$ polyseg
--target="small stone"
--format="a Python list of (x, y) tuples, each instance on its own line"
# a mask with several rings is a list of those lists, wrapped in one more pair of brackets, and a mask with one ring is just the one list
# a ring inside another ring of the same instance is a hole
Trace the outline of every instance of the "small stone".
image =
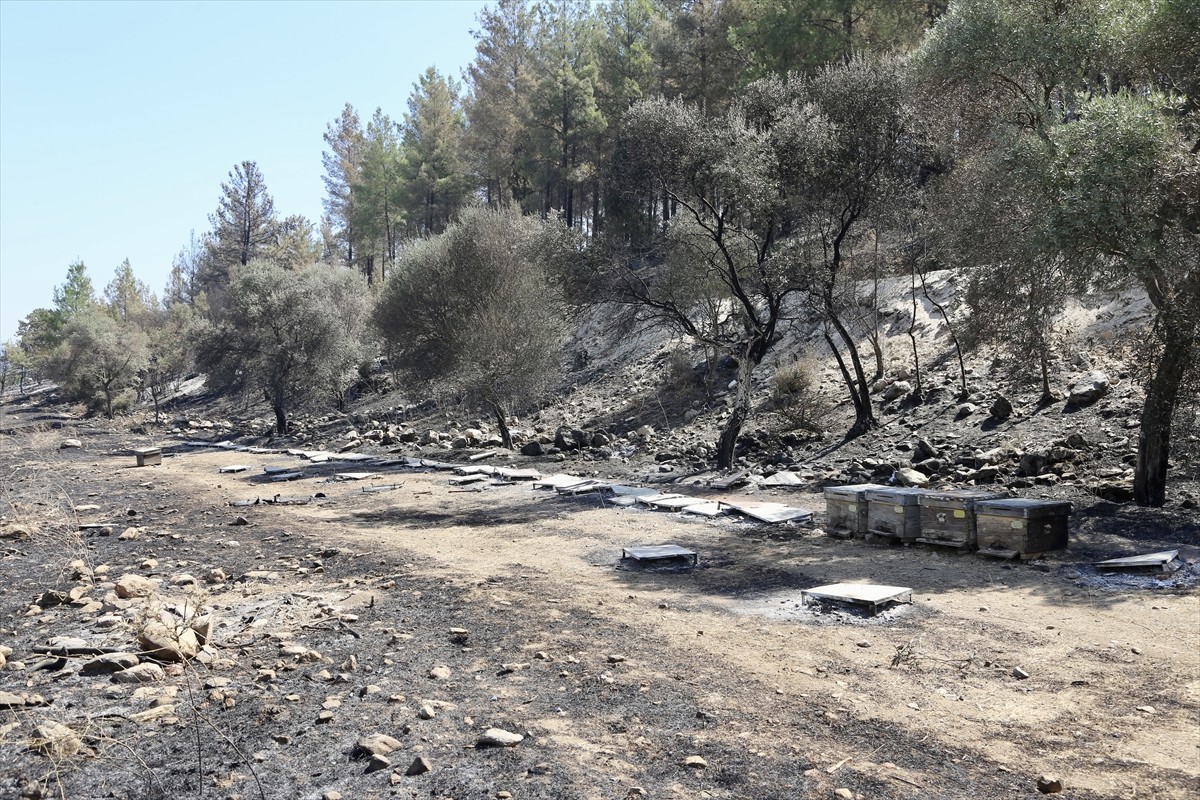
[(708, 766), (707, 762), (702, 756), (696, 755), (689, 755), (682, 760), (682, 765), (686, 767), (698, 769), (703, 769)]
[(498, 728), (489, 728), (477, 738), (476, 747), (511, 747), (523, 741), (525, 737), (521, 735)]
[(110, 653), (98, 656), (83, 663), (80, 669), (80, 675), (92, 675), (107, 674), (131, 668), (138, 665), (140, 661), (137, 655), (130, 653)]
[(1059, 793), (1063, 791), (1063, 784), (1061, 780), (1055, 777), (1047, 776), (1043, 775), (1038, 778), (1036, 785), (1039, 792), (1046, 794)]
[(0, 709), (7, 709), (20, 708), (26, 706), (26, 698), (25, 696), (5, 691), (0, 691)]
[(627, 660), (627, 656), (620, 654), (612, 654), (607, 657), (608, 663), (621, 663)]
[(151, 622), (138, 634), (138, 641), (144, 652), (150, 657), (161, 661), (174, 662), (186, 661), (195, 658), (200, 648), (200, 643), (194, 631), (190, 629), (179, 631), (157, 622)]
[(861, 640), (856, 642), (856, 646), (862, 648), (868, 648), (872, 646), (872, 643), (868, 640)]
[(1135, 710), (1148, 714), (1155, 714), (1156, 710), (1154, 706), (1150, 705), (1144, 705), (1140, 706), (1137, 706)]
[(849, 789), (844, 787), (840, 787), (834, 790), (834, 796), (840, 800), (854, 800), (854, 793)]
[(416, 776), (430, 772), (432, 768), (430, 763), (425, 757), (416, 757), (406, 770), (405, 776)]
[(512, 798), (512, 794), (505, 790), (501, 790), (496, 793), (495, 797), (499, 800), (509, 800)]
[(322, 796), (322, 800), (342, 800), (342, 794), (335, 790), (325, 791)]
[(68, 757), (77, 754), (82, 747), (82, 739), (78, 733), (61, 723), (51, 720), (47, 720), (36, 726), (32, 743), (33, 749), (53, 758)]
[(436, 715), (436, 711), (432, 706), (425, 704), (420, 707), (417, 713), (418, 717), (423, 720), (429, 720), (434, 719)]
[(365, 771), (367, 773), (371, 773), (390, 768), (391, 764), (390, 760), (384, 755), (376, 754), (371, 756)]
[(449, 667), (445, 665), (438, 665), (429, 670), (429, 677), (434, 679), (441, 680), (448, 679), (451, 675), (451, 671)]
[(366, 757), (372, 755), (386, 755), (400, 748), (401, 742), (390, 736), (380, 733), (375, 733), (362, 738), (355, 745), (355, 755), (359, 757)]
[(159, 585), (159, 581), (134, 574), (125, 574), (119, 578), (114, 587), (115, 592), (119, 598), (126, 599), (148, 597), (156, 591)]
[(164, 680), (167, 672), (159, 664), (147, 662), (113, 673), (111, 681), (118, 683), (146, 683)]
[(1013, 677), (1019, 680), (1023, 680), (1027, 679), (1031, 676), (1027, 671), (1022, 668), (1018, 667), (1014, 667), (1011, 673)]
[(82, 444), (81, 440), (73, 438), (63, 439), (60, 445), (60, 449), (66, 449), (81, 448)]
[(334, 718), (334, 713), (330, 710), (323, 710), (318, 715), (316, 722), (318, 725), (331, 723)]

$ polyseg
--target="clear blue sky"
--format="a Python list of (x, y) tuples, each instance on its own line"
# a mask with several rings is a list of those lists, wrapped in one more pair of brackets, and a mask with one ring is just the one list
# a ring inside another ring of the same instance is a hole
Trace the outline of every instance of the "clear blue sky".
[(378, 107), (400, 120), (414, 80), (430, 64), (458, 79), (473, 57), (476, 15), (487, 3), (475, 0), (384, 2), (22, 2), (0, 0), (0, 342), (14, 337), (18, 321), (36, 307), (51, 307), (53, 287), (64, 279), (69, 262), (82, 258), (98, 293), (127, 256), (137, 276), (161, 296), (173, 258), (194, 231), (205, 231), (230, 168), (242, 160), (257, 161), (281, 216), (298, 212), (317, 222), (321, 213), (323, 132), (349, 101), (365, 120)]

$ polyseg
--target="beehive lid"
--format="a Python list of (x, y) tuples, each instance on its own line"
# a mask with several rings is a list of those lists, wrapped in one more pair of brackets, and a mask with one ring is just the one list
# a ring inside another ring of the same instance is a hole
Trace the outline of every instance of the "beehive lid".
[(825, 487), (824, 494), (826, 498), (833, 497), (847, 499), (856, 500), (862, 495), (871, 490), (888, 488), (880, 485), (867, 483), (869, 484), (863, 484)]
[(976, 490), (949, 490), (936, 492), (928, 491), (919, 498), (920, 504), (924, 506), (935, 506), (949, 504), (977, 503), (982, 501), (1003, 498), (1002, 494), (994, 491)]
[(976, 502), (975, 509), (978, 514), (988, 514), (997, 516), (1030, 518), (1063, 514), (1069, 514), (1072, 509), (1071, 503), (1064, 501), (1059, 501), (1028, 498), (1007, 498)]
[(917, 505), (920, 497), (925, 494), (926, 490), (914, 488), (886, 487), (878, 487), (866, 491), (867, 500), (883, 502), (899, 505)]

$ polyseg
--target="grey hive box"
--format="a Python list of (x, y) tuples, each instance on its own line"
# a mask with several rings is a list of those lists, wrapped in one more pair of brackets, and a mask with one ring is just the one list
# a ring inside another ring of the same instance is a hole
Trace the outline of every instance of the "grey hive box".
[(1068, 522), (1072, 507), (1070, 502), (1019, 498), (978, 501), (975, 505), (978, 551), (980, 555), (1008, 558), (1027, 558), (1043, 553), (1066, 548), (1068, 543)]
[(903, 542), (915, 542), (921, 535), (921, 516), (919, 500), (926, 490), (911, 488), (901, 488), (881, 487), (865, 491), (868, 507), (868, 532), (875, 535), (898, 539)]
[(827, 519), (826, 534), (841, 538), (851, 538), (856, 535), (865, 535), (868, 531), (867, 522), (868, 520), (866, 491), (887, 488), (876, 484), (860, 484), (831, 487), (826, 487), (824, 491)]
[(921, 535), (917, 541), (928, 544), (960, 548), (964, 550), (977, 548), (977, 531), (975, 513), (975, 506), (977, 502), (1003, 498), (1002, 493), (974, 490), (929, 491), (918, 499), (921, 512)]
[(142, 467), (150, 465), (160, 465), (162, 462), (162, 454), (160, 448), (152, 447), (146, 448), (138, 448), (133, 451), (135, 455), (137, 467)]

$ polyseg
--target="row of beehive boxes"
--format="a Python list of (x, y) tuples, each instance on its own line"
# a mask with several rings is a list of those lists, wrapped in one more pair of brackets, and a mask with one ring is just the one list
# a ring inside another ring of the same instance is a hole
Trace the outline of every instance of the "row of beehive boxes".
[(1070, 502), (1006, 497), (998, 493), (974, 490), (955, 490), (941, 491), (863, 484), (826, 488), (827, 532), (835, 536), (874, 535), (912, 542), (949, 546), (995, 556), (1024, 557), (1067, 547)]

